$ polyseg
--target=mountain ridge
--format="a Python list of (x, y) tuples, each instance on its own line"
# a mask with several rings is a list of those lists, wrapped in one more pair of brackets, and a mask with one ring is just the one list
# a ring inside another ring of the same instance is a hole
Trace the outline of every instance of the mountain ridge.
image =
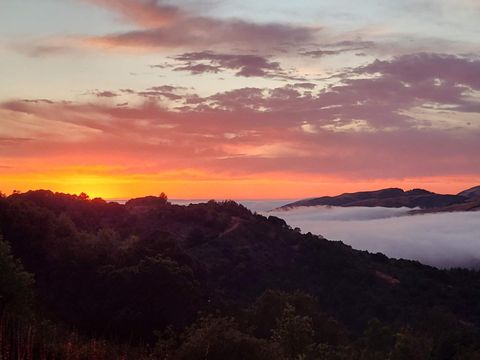
[[(464, 355), (476, 350), (476, 344), (480, 344), (480, 307), (477, 300), (480, 296), (480, 272), (463, 269), (442, 270), (413, 261), (389, 258), (383, 254), (356, 250), (340, 241), (330, 241), (310, 233), (303, 234), (278, 217), (257, 214), (232, 201), (202, 203), (185, 206), (171, 204), (165, 197), (148, 197), (136, 199), (128, 204), (108, 203), (102, 200), (43, 191), (0, 197), (0, 232), (14, 255), (35, 278), (33, 290), (42, 315), (64, 326), (76, 328), (85, 337), (99, 336), (122, 343), (156, 343), (163, 349), (167, 341), (172, 359), (189, 360), (204, 358), (205, 349), (220, 348), (229, 354), (210, 359), (233, 359), (290, 360), (298, 357), (279, 355), (264, 357), (266, 347), (287, 348), (291, 334), (308, 334), (307, 341), (299, 348), (298, 353), (313, 353), (306, 359), (351, 360), (392, 358), (388, 354), (404, 343), (398, 333), (430, 346), (433, 354), (455, 343), (451, 351), (459, 359), (478, 359)], [(375, 347), (377, 330), (392, 335), (380, 354)], [(257, 358), (247, 355), (251, 345), (260, 346)], [(324, 349), (334, 352), (334, 356), (324, 357)], [(418, 359), (445, 360), (439, 356)], [(462, 342), (452, 341), (452, 335), (461, 338)], [(210, 335), (215, 326), (221, 329)], [(232, 316), (240, 328), (231, 323)], [(439, 333), (439, 324), (446, 324)], [(283, 337), (276, 336), (288, 330)], [(117, 356), (108, 359), (126, 358)]]
[[(350, 207), (354, 206), (365, 207), (387, 207), (392, 208), (405, 207), (413, 209), (417, 208), (423, 212), (448, 211), (470, 211), (480, 209), (480, 185), (456, 194), (439, 194), (423, 189), (412, 189), (406, 191), (400, 188), (388, 188), (377, 190), (348, 193), (344, 193), (336, 196), (327, 196), (304, 199), (286, 204), (275, 210), (290, 210), (299, 207), (322, 206), (329, 206)], [(411, 212), (415, 213), (416, 209)]]
[(480, 198), (480, 185), (465, 190), (458, 193), (457, 195), (462, 196), (469, 198)]

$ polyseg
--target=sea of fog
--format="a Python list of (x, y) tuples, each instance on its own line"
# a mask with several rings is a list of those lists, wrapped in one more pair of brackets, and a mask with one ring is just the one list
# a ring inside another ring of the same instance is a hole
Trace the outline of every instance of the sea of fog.
[[(409, 215), (410, 208), (356, 207), (328, 207), (324, 206), (310, 207), (301, 207), (290, 210), (272, 210), (292, 201), (286, 200), (242, 200), (237, 201), (251, 210), (267, 216), (272, 215), (282, 218), (292, 227), (299, 227), (302, 231), (321, 235), (330, 240), (340, 240), (356, 249), (384, 253), (390, 257), (417, 260), (423, 263), (442, 268), (455, 267), (471, 267), (480, 268), (480, 211), (474, 212), (460, 212), (414, 215)], [(172, 203), (183, 205), (202, 202), (207, 200), (171, 200)]]
[(480, 212), (460, 212), (414, 215), (408, 215), (409, 208), (355, 207), (302, 207), (286, 211), (272, 211), (264, 214), (274, 215), (283, 218), (291, 227), (299, 227), (304, 232), (310, 232), (321, 235), (330, 240), (340, 240), (356, 249), (383, 253), (391, 257), (417, 260), (423, 263), (439, 267), (480, 267)]

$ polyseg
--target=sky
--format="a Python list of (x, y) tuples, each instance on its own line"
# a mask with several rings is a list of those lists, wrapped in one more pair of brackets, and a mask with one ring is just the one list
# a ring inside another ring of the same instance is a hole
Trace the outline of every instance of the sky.
[(480, 4), (477, 0), (366, 0), (359, 2), (340, 0), (255, 1), (251, 0), (0, 0), (0, 190), (6, 193), (40, 188), (107, 198), (127, 198), (163, 192), (174, 198), (291, 199), (389, 187), (422, 188), (450, 194), (480, 184)]

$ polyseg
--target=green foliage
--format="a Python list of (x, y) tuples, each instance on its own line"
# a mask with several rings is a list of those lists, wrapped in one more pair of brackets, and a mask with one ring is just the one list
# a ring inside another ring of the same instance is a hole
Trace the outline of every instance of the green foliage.
[(3, 240), (0, 235), (0, 316), (6, 312), (25, 315), (30, 313), (33, 299), (33, 294), (32, 290), (33, 282), (33, 276), (25, 271), (21, 263), (12, 256), (9, 244)]
[(363, 358), (368, 359), (386, 359), (390, 353), (395, 344), (395, 334), (392, 328), (388, 326), (383, 324), (376, 319), (372, 319), (369, 323), (366, 329), (363, 337), (361, 341), (363, 342), (364, 352)]
[(251, 320), (255, 325), (255, 334), (260, 337), (267, 338), (273, 336), (272, 331), (277, 324), (285, 309), (289, 303), (288, 294), (280, 291), (276, 291), (269, 289), (259, 296), (256, 300), (250, 311)]
[(143, 348), (114, 344), (103, 339), (87, 338), (47, 321), (26, 320), (6, 315), (0, 318), (0, 360), (27, 360), (50, 359), (81, 360), (152, 360), (148, 350)]
[(409, 333), (397, 333), (396, 338), (395, 345), (391, 354), (391, 360), (429, 360), (432, 350), (432, 340), (424, 336), (420, 336)]
[(182, 360), (195, 360), (199, 359), (220, 360), (228, 359), (231, 360), (261, 360), (278, 359), (278, 353), (274, 346), (266, 341), (255, 338), (240, 331), (233, 319), (209, 316), (200, 319), (191, 327), (187, 330), (184, 341), (178, 350), (175, 358)]
[(142, 334), (146, 336), (155, 329), (164, 328), (169, 325), (180, 328), (188, 324), (194, 315), (200, 292), (199, 286), (190, 268), (180, 265), (174, 260), (158, 255), (154, 257), (147, 257), (135, 265), (114, 269), (110, 267), (104, 269), (101, 280), (108, 295), (105, 299), (107, 306), (104, 310), (104, 319), (120, 326), (128, 324), (128, 332), (136, 334)]
[[(37, 318), (49, 317), (67, 328), (73, 328), (81, 335), (74, 348), (78, 358), (122, 358), (124, 351), (111, 345), (112, 342), (137, 345), (145, 349), (138, 355), (161, 359), (213, 359), (396, 360), (467, 360), (479, 358), (480, 299), (480, 276), (478, 272), (459, 269), (444, 271), (410, 261), (390, 259), (383, 255), (357, 251), (343, 244), (293, 230), (281, 219), (273, 217), (265, 218), (231, 201), (181, 206), (171, 204), (165, 196), (134, 199), (123, 205), (85, 197), (40, 191), (0, 197), (0, 230), (12, 248), (0, 240), (0, 311), (22, 314), (31, 309), (33, 280), (15, 258), (20, 259), (27, 271), (35, 275), (35, 296), (38, 302)], [(54, 335), (62, 341), (50, 342), (51, 329), (28, 323), (14, 331), (8, 326), (9, 339), (31, 339), (26, 334), (36, 329), (38, 344), (46, 344), (63, 359), (70, 332), (65, 330)]]
[(313, 344), (313, 339), (314, 333), (312, 319), (307, 316), (301, 316), (297, 314), (293, 306), (287, 305), (284, 310), (282, 316), (279, 320), (277, 326), (273, 331), (273, 339), (280, 344), (288, 359), (295, 359), (304, 358), (308, 348)]

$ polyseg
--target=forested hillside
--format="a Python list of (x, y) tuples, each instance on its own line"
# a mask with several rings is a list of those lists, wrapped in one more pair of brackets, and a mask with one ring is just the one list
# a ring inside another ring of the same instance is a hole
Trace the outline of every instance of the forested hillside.
[(0, 309), (1, 313), (0, 350), (4, 359), (12, 359), (21, 352), (24, 359), (121, 359), (468, 359), (480, 359), (480, 273), (467, 270), (440, 270), (411, 261), (390, 259), (383, 255), (357, 251), (342, 243), (329, 241), (312, 234), (302, 234), (278, 218), (260, 216), (233, 202), (213, 202), (184, 206), (170, 204), (165, 196), (134, 199), (124, 205), (86, 197), (37, 191), (0, 198), (0, 229), (3, 239), (0, 243)]

